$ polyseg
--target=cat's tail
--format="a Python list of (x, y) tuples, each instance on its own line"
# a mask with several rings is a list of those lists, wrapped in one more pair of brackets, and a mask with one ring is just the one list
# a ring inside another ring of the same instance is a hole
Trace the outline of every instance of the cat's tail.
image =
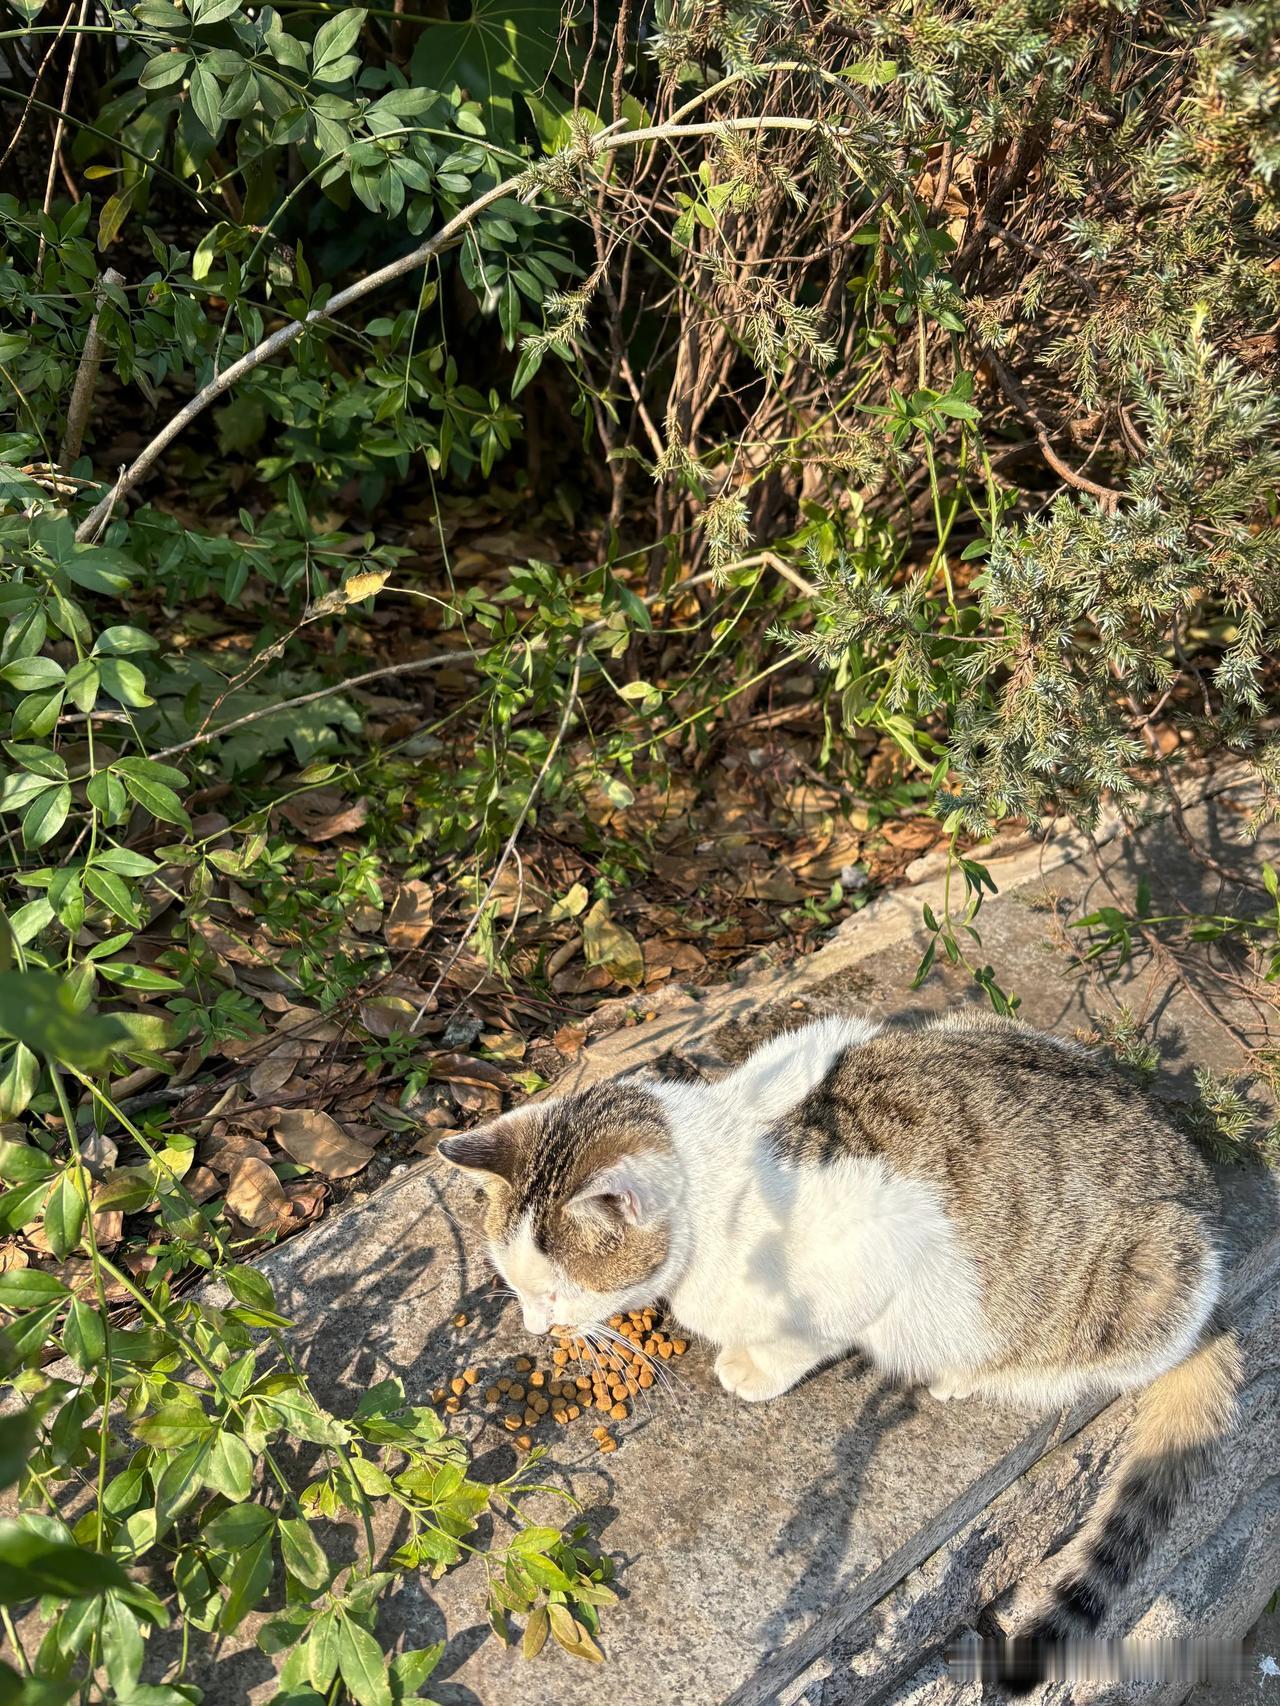
[(1219, 1443), (1233, 1428), (1242, 1366), (1236, 1334), (1215, 1310), (1192, 1354), (1142, 1391), (1121, 1461), (1071, 1550), (1072, 1562), (1050, 1591), (1046, 1607), (1030, 1626), (1004, 1647), (998, 1678), (1010, 1694), (1021, 1695), (1061, 1673), (1061, 1661), (1069, 1662), (1071, 1644), (1095, 1633), (1109, 1604), (1136, 1574), (1178, 1507), (1207, 1468)]

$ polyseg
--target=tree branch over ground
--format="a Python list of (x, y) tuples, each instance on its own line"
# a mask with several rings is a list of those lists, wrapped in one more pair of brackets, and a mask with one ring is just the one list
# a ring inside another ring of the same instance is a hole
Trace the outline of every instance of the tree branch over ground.
[[(486, 210), (504, 199), (524, 193), (526, 200), (535, 198), (547, 165), (564, 159), (553, 154), (533, 169), (509, 176), (463, 208), (426, 242), (333, 295), (325, 304), (270, 334), (205, 385), (148, 443), (79, 525), (75, 536), (82, 542), (96, 537), (115, 505), (144, 479), (171, 443), (214, 402), (233, 388), (244, 377), (292, 345), (305, 331), (330, 319), (354, 303), (410, 273), (450, 248)], [(822, 133), (828, 137), (853, 140), (857, 133), (816, 119), (784, 115), (761, 115), (698, 123), (670, 123), (617, 133), (601, 132), (577, 149), (563, 151), (586, 168), (603, 155), (658, 142), (670, 142), (744, 132)]]

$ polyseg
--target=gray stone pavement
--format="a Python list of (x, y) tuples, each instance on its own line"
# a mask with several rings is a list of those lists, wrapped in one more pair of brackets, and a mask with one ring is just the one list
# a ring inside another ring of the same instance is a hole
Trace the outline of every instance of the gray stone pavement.
[[(582, 1423), (554, 1433), (545, 1474), (573, 1489), (602, 1544), (617, 1556), (622, 1604), (606, 1618), (604, 1670), (551, 1653), (528, 1665), (486, 1634), (481, 1570), (473, 1561), (439, 1581), (408, 1581), (387, 1604), (379, 1629), (415, 1645), (447, 1636), (449, 1645), (430, 1692), (444, 1706), (521, 1706), (528, 1701), (621, 1706), (786, 1706), (907, 1706), (979, 1699), (941, 1670), (941, 1648), (958, 1629), (1001, 1616), (1017, 1586), (1068, 1533), (1094, 1494), (1123, 1434), (1126, 1408), (1038, 1416), (973, 1400), (946, 1405), (888, 1386), (854, 1358), (824, 1372), (773, 1404), (746, 1407), (718, 1389), (707, 1354), (696, 1346), (679, 1362), (677, 1386), (618, 1428), (622, 1449), (601, 1458)], [(493, 1371), (532, 1347), (484, 1268), (473, 1189), (431, 1160), (263, 1260), (297, 1328), (294, 1342), (321, 1396), (341, 1412), (371, 1383), (395, 1372), (415, 1402), (469, 1363)], [(1280, 1479), (1275, 1452), (1280, 1381), (1280, 1194), (1269, 1172), (1241, 1167), (1223, 1170), (1224, 1221), (1236, 1266), (1232, 1284), (1250, 1358), (1244, 1426), (1226, 1467), (1181, 1515), (1168, 1545), (1118, 1611), (1119, 1628), (1244, 1635), (1280, 1580)], [(1162, 1058), (1161, 1093), (1188, 1098), (1196, 1065), (1233, 1069), (1239, 1054), (1231, 1029), (1257, 1044), (1271, 1016), (1208, 976), (1175, 988), (1163, 963), (1140, 950), (1107, 988), (1072, 965), (1069, 921), (1114, 899), (1079, 840), (1066, 835), (993, 862), (1001, 892), (981, 912), (982, 954), (1031, 1022), (1067, 1034), (1090, 1031), (1119, 998), (1148, 1021)], [(922, 947), (921, 902), (942, 903), (939, 878), (877, 899), (810, 959), (680, 1002), (584, 1051), (564, 1085), (622, 1070), (671, 1048), (731, 1059), (758, 1037), (831, 1006), (910, 1015), (985, 1000), (966, 977), (946, 968), (913, 993), (909, 984)], [(1116, 834), (1100, 850), (1111, 889), (1130, 898), (1145, 871), (1157, 905), (1219, 911), (1259, 902), (1192, 860), (1166, 821), (1131, 839)], [(192, 1674), (212, 1703), (266, 1699), (272, 1663), (238, 1640), (198, 1659)], [(1187, 824), (1227, 870), (1257, 871), (1257, 854), (1238, 845), (1242, 799), (1228, 790), (1188, 810)], [(459, 1417), (486, 1472), (513, 1467), (510, 1439), (476, 1418)], [(1181, 1692), (1053, 1691), (1054, 1700), (1185, 1700)]]

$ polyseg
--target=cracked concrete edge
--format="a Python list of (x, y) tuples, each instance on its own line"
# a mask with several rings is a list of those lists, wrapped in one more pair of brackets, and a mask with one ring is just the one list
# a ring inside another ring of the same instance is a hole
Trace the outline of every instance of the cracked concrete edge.
[[(1017, 1627), (1056, 1567), (1051, 1554), (1069, 1538), (1097, 1496), (1126, 1438), (1134, 1400), (1128, 1398), (1074, 1413), (1035, 1462), (878, 1598), (834, 1630), (823, 1654), (780, 1686), (759, 1672), (760, 1686), (741, 1706), (920, 1706), (936, 1700), (977, 1701), (983, 1697), (947, 1674), (935, 1655), (979, 1621), (1006, 1631)], [(1241, 1396), (1240, 1451), (1227, 1456), (1180, 1510), (1154, 1562), (1112, 1608), (1115, 1631), (1131, 1629), (1138, 1639), (1192, 1636), (1240, 1637), (1250, 1628), (1280, 1580), (1280, 1479), (1266, 1471), (1280, 1402), (1280, 1241), (1279, 1234), (1238, 1264), (1227, 1286), (1227, 1303), (1241, 1338), (1248, 1375)], [(1115, 1692), (1045, 1692), (1045, 1706), (1085, 1706), (1085, 1699), (1175, 1706), (1186, 1696), (1189, 1684)], [(1204, 1579), (1230, 1581), (1232, 1598), (1205, 1610)]]

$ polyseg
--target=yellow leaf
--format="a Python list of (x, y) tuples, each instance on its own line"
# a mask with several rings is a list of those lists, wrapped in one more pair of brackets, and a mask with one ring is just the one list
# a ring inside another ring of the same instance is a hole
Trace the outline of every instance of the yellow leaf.
[(587, 913), (582, 925), (585, 958), (589, 966), (603, 966), (617, 982), (639, 987), (644, 977), (644, 959), (640, 944), (631, 933), (610, 918), (607, 902), (601, 900)]
[(527, 1659), (534, 1659), (541, 1650), (546, 1641), (549, 1625), (547, 1610), (543, 1607), (537, 1607), (530, 1614), (523, 1635), (522, 1646), (523, 1656)]

